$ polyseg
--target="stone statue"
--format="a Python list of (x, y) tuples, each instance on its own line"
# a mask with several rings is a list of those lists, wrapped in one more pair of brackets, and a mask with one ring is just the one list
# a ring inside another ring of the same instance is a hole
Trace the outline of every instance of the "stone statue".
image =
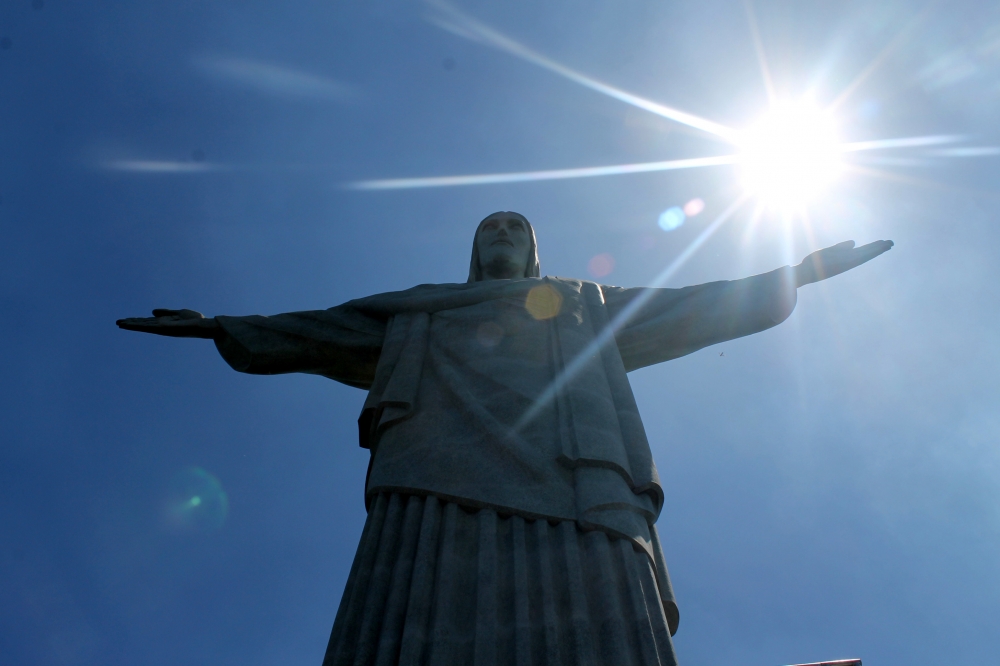
[(371, 452), (365, 495), (368, 517), (333, 628), (323, 666), (354, 664), (574, 664), (676, 664), (671, 638), (680, 620), (655, 525), (664, 497), (626, 372), (776, 326), (793, 312), (797, 288), (854, 268), (893, 247), (890, 240), (855, 248), (852, 240), (811, 254), (800, 264), (741, 280), (716, 282), (680, 289), (618, 288), (575, 279), (540, 277), (534, 230), (521, 214), (500, 211), (485, 218), (476, 231), (467, 283), (430, 285), (355, 300), (330, 309), (263, 316), (207, 318), (192, 310), (153, 310), (154, 317), (118, 320), (121, 328), (163, 335), (212, 339), (225, 361), (238, 371), (257, 374), (312, 372), (369, 391), (359, 420), (360, 444)]

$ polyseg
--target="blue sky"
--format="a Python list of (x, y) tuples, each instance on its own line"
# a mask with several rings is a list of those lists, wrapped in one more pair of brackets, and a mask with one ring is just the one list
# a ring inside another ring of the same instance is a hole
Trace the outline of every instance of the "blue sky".
[[(543, 274), (589, 278), (597, 265), (606, 284), (649, 285), (742, 191), (734, 166), (593, 178), (461, 187), (359, 191), (344, 185), (361, 180), (577, 168), (703, 157), (728, 150), (718, 139), (580, 85), (497, 48), (441, 28), (440, 10), (419, 2), (109, 2), (6, 0), (0, 9), (0, 453), (0, 653), (8, 664), (319, 664), (364, 520), (362, 492), (367, 456), (355, 439), (363, 392), (312, 376), (251, 377), (231, 372), (207, 341), (156, 338), (117, 330), (114, 319), (185, 306), (214, 316), (326, 308), (352, 298), (424, 283), (464, 281), (475, 223), (497, 209), (520, 211), (537, 227)], [(630, 375), (667, 495), (659, 526), (681, 609), (677, 648), (683, 664), (782, 664), (857, 656), (868, 666), (992, 663), (1000, 645), (1000, 385), (998, 229), (1000, 146), (1000, 10), (989, 2), (758, 2), (753, 7), (775, 93), (829, 103), (877, 62), (835, 114), (845, 141), (960, 134), (956, 145), (872, 152), (810, 204), (808, 222), (767, 212), (752, 224), (753, 202), (738, 210), (667, 282), (668, 287), (742, 277), (798, 261), (808, 251), (844, 240), (894, 239), (894, 250), (851, 273), (800, 290), (797, 312), (780, 327)], [(693, 3), (524, 1), (460, 4), (466, 14), (569, 68), (641, 97), (729, 126), (746, 127), (768, 106), (768, 99), (744, 5), (730, 0)], [(210, 474), (204, 507), (226, 514), (170, 513), (196, 467)], [(706, 209), (669, 233), (656, 226), (661, 212), (698, 197)]]

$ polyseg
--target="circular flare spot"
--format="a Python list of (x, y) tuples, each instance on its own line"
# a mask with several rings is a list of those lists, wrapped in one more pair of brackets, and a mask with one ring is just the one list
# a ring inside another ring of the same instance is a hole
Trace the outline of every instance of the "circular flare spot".
[(588, 270), (592, 276), (599, 278), (609, 275), (613, 271), (615, 264), (614, 258), (610, 254), (605, 253), (594, 256), (588, 263)]
[(705, 204), (703, 200), (699, 198), (693, 198), (684, 205), (683, 211), (687, 217), (694, 217), (704, 210)]
[(218, 478), (201, 468), (195, 467), (183, 470), (172, 477), (169, 484), (165, 506), (165, 516), (167, 524), (172, 530), (185, 532), (192, 531), (199, 532), (212, 531), (222, 526), (228, 513), (228, 498)]
[(686, 217), (685, 213), (680, 207), (674, 206), (666, 210), (659, 216), (658, 223), (659, 227), (665, 231), (672, 231), (683, 225)]
[(530, 315), (538, 320), (548, 319), (554, 317), (559, 313), (562, 303), (562, 297), (555, 288), (548, 284), (543, 284), (532, 288), (527, 295), (525, 306)]

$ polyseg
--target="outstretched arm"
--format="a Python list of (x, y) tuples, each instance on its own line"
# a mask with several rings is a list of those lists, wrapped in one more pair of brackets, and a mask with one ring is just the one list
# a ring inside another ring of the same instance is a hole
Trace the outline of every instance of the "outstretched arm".
[(856, 267), (885, 252), (893, 246), (892, 241), (879, 241), (856, 248), (851, 240), (809, 254), (800, 264), (740, 280), (715, 282), (679, 289), (663, 289), (602, 287), (609, 314), (616, 325), (615, 336), (624, 365), (629, 371), (689, 354), (707, 346), (763, 331), (780, 323), (790, 315), (795, 306), (797, 287), (823, 280)]
[(200, 313), (187, 309), (176, 310), (166, 309), (153, 309), (153, 317), (141, 318), (126, 318), (117, 320), (116, 324), (122, 329), (174, 337), (189, 337), (207, 339), (214, 339), (221, 330), (216, 318), (206, 318)]
[(208, 318), (192, 310), (153, 310), (153, 318), (131, 318), (118, 320), (117, 325), (124, 329), (175, 337), (188, 337), (212, 339), (224, 360), (237, 371), (253, 374), (276, 374), (297, 372), (321, 375), (355, 387), (368, 388), (373, 380), (385, 333), (386, 321), (366, 315), (347, 305), (325, 310), (287, 313), (266, 317), (256, 315), (241, 317), (223, 316)]

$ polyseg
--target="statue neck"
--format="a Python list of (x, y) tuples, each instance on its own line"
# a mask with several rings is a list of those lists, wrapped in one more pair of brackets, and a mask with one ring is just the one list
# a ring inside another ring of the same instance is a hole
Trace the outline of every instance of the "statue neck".
[(482, 267), (483, 280), (511, 279), (525, 276), (526, 269), (524, 266), (504, 261), (495, 261)]

